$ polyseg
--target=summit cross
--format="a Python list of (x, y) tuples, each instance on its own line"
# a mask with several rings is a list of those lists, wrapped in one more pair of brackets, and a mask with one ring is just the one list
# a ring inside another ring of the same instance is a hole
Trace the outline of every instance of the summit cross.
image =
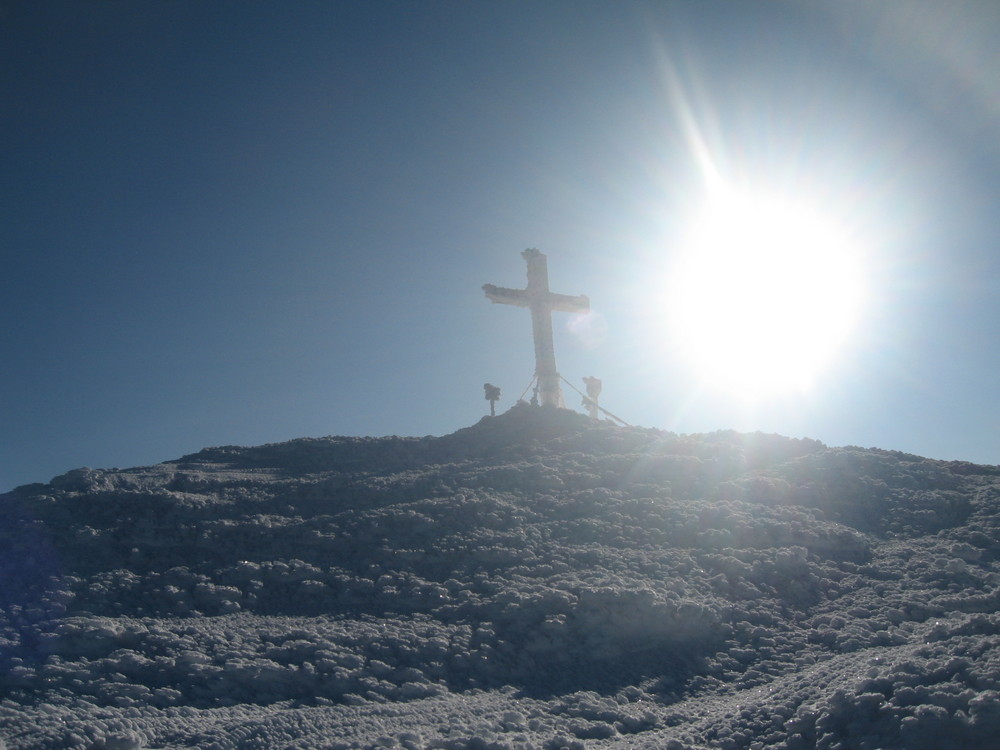
[(578, 312), (589, 312), (589, 299), (586, 295), (571, 296), (549, 292), (546, 256), (537, 249), (531, 248), (521, 252), (527, 263), (527, 288), (522, 290), (500, 287), (490, 284), (482, 285), (486, 296), (494, 303), (506, 304), (529, 308), (531, 312), (536, 364), (535, 375), (537, 379), (540, 404), (562, 407), (564, 403), (555, 361), (551, 311)]

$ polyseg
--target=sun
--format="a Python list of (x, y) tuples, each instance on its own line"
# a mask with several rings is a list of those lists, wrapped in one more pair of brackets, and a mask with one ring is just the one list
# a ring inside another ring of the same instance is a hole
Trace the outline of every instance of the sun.
[(669, 273), (669, 312), (674, 342), (682, 358), (695, 369), (702, 384), (748, 399), (808, 390), (834, 361), (858, 324), (865, 295), (860, 248), (850, 232), (800, 199), (743, 190), (716, 189), (686, 232), (676, 263)]

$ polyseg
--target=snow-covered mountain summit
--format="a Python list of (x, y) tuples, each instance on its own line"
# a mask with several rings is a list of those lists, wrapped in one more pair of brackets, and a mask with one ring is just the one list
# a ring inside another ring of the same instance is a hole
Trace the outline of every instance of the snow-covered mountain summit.
[(156, 466), (121, 470), (80, 469), (0, 496), (0, 733), (10, 748), (93, 747), (325, 747), (558, 748), (562, 747), (887, 748), (992, 747), (1000, 727), (1000, 468), (937, 461), (890, 451), (827, 447), (815, 441), (728, 432), (689, 436), (598, 423), (571, 411), (521, 406), (444, 437), (304, 439), (256, 447), (209, 448)]

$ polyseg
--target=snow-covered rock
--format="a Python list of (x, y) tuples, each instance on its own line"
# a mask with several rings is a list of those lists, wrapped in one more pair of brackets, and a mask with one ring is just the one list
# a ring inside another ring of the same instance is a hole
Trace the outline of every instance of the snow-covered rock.
[(887, 450), (827, 447), (815, 441), (723, 432), (690, 437), (593, 421), (572, 412), (524, 405), (443, 438), (310, 438), (250, 448), (212, 448), (157, 466), (123, 470), (80, 469), (0, 497), (0, 736), (9, 748), (600, 748), (954, 748), (995, 746), (1000, 723), (1000, 468), (931, 460)]

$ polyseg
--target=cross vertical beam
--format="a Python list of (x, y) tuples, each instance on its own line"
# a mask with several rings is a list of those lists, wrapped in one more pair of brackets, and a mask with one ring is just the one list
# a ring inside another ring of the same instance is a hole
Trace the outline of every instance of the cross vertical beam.
[(585, 295), (571, 296), (549, 292), (546, 256), (537, 249), (529, 248), (521, 253), (527, 263), (527, 287), (522, 290), (499, 287), (489, 284), (482, 286), (486, 296), (494, 303), (507, 304), (529, 308), (531, 312), (539, 398), (541, 404), (562, 407), (564, 404), (555, 360), (551, 314), (554, 310), (568, 312), (588, 312), (589, 300)]

